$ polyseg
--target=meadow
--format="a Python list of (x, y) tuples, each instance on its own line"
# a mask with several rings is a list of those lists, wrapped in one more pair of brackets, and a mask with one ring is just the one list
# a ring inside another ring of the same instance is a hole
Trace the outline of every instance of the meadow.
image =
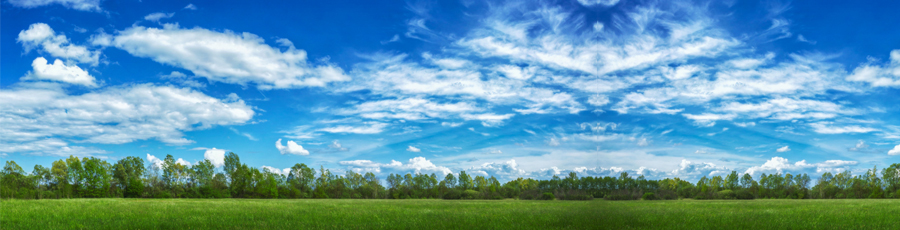
[(262, 199), (127, 199), (106, 198), (100, 199), (22, 200), (0, 200), (0, 228), (5, 229), (473, 229), (724, 229), (897, 229), (900, 224), (900, 200), (891, 199), (799, 200), (698, 200), (642, 201), (609, 201), (603, 200), (581, 201), (470, 200), (439, 200), (435, 199), (413, 200), (298, 199), (294, 200)]

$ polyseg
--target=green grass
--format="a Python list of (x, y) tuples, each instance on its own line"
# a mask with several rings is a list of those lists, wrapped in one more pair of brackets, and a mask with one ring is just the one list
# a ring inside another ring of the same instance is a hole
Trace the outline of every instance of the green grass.
[(214, 200), (187, 199), (70, 199), (66, 200), (0, 200), (0, 229), (373, 229), (634, 229), (726, 229), (900, 229), (900, 200), (761, 200), (739, 201), (697, 201), (691, 200), (669, 201), (530, 201), (508, 200), (484, 201), (434, 200), (267, 200), (231, 199)]

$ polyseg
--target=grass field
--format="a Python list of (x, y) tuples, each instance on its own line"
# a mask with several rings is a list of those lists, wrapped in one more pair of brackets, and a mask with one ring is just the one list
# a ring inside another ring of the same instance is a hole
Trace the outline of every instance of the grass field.
[(212, 200), (191, 199), (71, 199), (67, 200), (0, 200), (0, 228), (5, 229), (326, 229), (551, 229), (720, 229), (728, 228), (745, 229), (900, 229), (900, 200), (817, 200), (679, 201), (524, 201), (517, 200), (473, 201), (445, 200), (261, 200), (235, 199)]

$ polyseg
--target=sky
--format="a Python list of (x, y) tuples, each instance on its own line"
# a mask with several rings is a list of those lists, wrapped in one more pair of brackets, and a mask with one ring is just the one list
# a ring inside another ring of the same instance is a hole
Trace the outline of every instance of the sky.
[(68, 156), (103, 158), (111, 162), (133, 155), (152, 165), (169, 155), (188, 165), (207, 159), (221, 167), (225, 152), (236, 152), (247, 165), (285, 174), (296, 162), (341, 172), (373, 172), (383, 178), (392, 173), (459, 173), (494, 176), (503, 181), (523, 177), (543, 179), (575, 171), (579, 176), (617, 176), (623, 172), (653, 179), (678, 177), (689, 180), (731, 173), (808, 173), (813, 179), (824, 173), (850, 171), (856, 174), (900, 162), (900, 56), (899, 3), (887, 1), (641, 1), (619, 0), (516, 1), (177, 1), (3, 0), (0, 19), (0, 159), (15, 161), (29, 172), (35, 164), (45, 165)]

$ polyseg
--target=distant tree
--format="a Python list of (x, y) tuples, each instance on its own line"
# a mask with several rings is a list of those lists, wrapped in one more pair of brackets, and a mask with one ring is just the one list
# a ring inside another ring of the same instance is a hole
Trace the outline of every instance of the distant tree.
[(737, 173), (736, 171), (732, 171), (725, 179), (724, 184), (726, 189), (730, 190), (734, 190), (739, 187), (738, 186), (739, 182), (739, 178)]

